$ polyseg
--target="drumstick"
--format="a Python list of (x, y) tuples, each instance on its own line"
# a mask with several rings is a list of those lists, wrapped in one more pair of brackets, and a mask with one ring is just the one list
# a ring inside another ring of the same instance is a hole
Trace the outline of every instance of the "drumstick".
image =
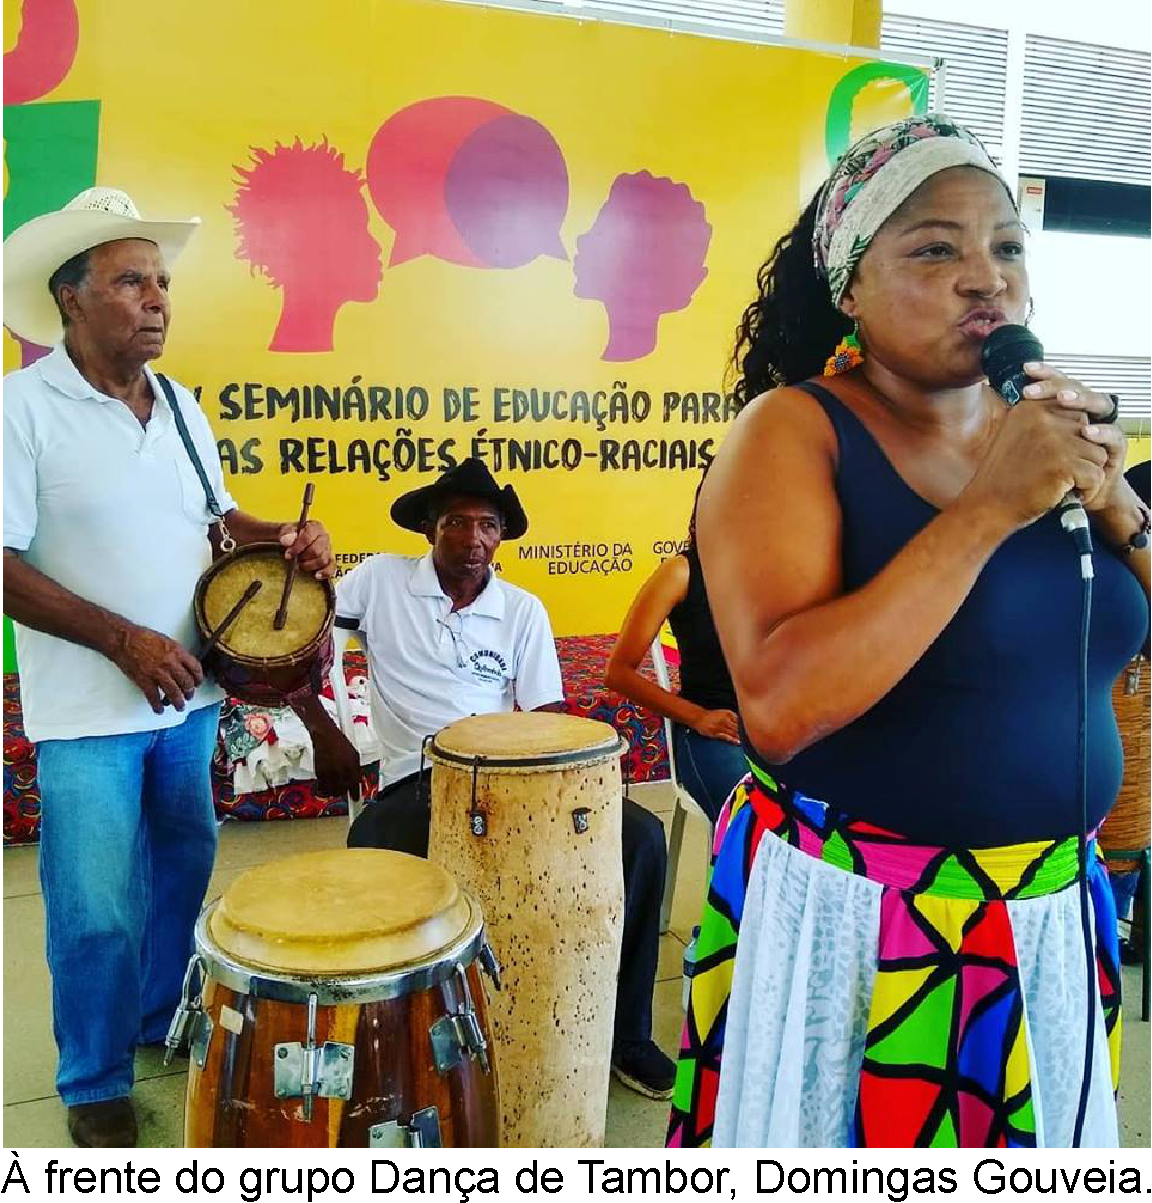
[[(244, 593), (210, 635), (208, 639), (199, 652), (198, 658), (201, 662), (215, 647), (242, 610), (256, 595), (263, 585), (257, 580), (251, 582)], [(164, 707), (173, 704), (166, 697), (163, 702)]]
[[(286, 576), (282, 595), (279, 607), (274, 617), (273, 626), (276, 631), (282, 630), (286, 622), (288, 604), (298, 567), (298, 558), (293, 558), (290, 562)], [(307, 482), (304, 492), (302, 508), (298, 525), (298, 531), (303, 528), (307, 520), (309, 510), (314, 494), (314, 486), (312, 482)]]
[(211, 634), (200, 652), (199, 659), (203, 660), (206, 655), (212, 651), (246, 605), (252, 600), (262, 587), (262, 581), (254, 580), (248, 586), (244, 593), (220, 623)]

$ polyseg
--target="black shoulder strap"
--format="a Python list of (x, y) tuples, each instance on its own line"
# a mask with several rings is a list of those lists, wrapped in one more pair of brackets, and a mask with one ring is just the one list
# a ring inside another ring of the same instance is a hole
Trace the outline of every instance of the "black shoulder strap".
[(804, 380), (789, 386), (808, 394), (825, 405), (830, 402), (838, 410), (842, 405), (838, 397), (827, 388), (811, 380)]
[(181, 440), (197, 474), (205, 494), (209, 510), (217, 521), (223, 520), (223, 513), (212, 489), (176, 398), (175, 392), (169, 380), (165, 375), (158, 373), (156, 375), (173, 414)]
[(847, 406), (829, 389), (815, 381), (805, 380), (790, 386), (801, 391), (814, 398), (822, 408), (833, 427), (840, 450), (841, 462), (846, 453), (849, 439), (853, 430), (865, 430), (853, 411)]

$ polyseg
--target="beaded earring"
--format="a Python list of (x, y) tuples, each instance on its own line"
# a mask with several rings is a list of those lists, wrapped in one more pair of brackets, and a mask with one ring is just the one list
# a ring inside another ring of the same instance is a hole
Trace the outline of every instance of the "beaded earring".
[(836, 376), (851, 370), (863, 362), (864, 357), (859, 339), (859, 325), (855, 324), (853, 330), (842, 339), (826, 362), (823, 372), (824, 377)]

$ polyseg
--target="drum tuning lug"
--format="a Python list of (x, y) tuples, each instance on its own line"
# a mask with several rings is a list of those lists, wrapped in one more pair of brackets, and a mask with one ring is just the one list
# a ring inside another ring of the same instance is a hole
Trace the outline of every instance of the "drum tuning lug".
[(585, 834), (589, 828), (589, 817), (591, 812), (589, 808), (582, 807), (573, 810), (572, 815), (574, 831), (578, 835)]
[(369, 1148), (442, 1148), (438, 1109), (433, 1106), (415, 1112), (407, 1125), (394, 1121), (373, 1125), (369, 1129)]
[(469, 1009), (456, 1014), (444, 1016), (431, 1025), (430, 1034), (434, 1062), (439, 1073), (443, 1076), (461, 1064), (465, 1055), (479, 1060), (485, 1074), (489, 1071), (487, 1044), (475, 1012)]
[(303, 1098), (303, 1116), (306, 1122), (311, 1122), (314, 1097), (350, 1100), (352, 1093), (355, 1046), (329, 1041), (318, 1047), (315, 1043), (317, 998), (314, 993), (309, 999), (308, 1028), (306, 1042), (280, 1042), (274, 1046), (273, 1072), (273, 1089), (276, 1098)]
[(501, 991), (501, 966), (490, 944), (486, 942), (481, 945), (478, 957), (481, 966), (493, 981), (494, 986), (497, 991)]
[[(206, 1058), (207, 1043), (211, 1034), (211, 1023), (202, 1008), (202, 992), (198, 989), (193, 997), (193, 986), (194, 976), (198, 970), (202, 972), (201, 960), (197, 954), (191, 958), (185, 972), (182, 986), (180, 1003), (174, 1015), (165, 1038), (164, 1066), (168, 1066), (177, 1052), (187, 1044), (193, 1044), (199, 1039), (199, 1029), (205, 1026), (199, 1021), (204, 1020), (207, 1025), (207, 1034), (203, 1038), (203, 1054)], [(202, 1068), (205, 1060), (197, 1059), (197, 1064)]]
[(175, 1055), (189, 1040), (199, 1013), (181, 1005), (174, 1015), (165, 1039), (165, 1049), (163, 1061), (165, 1066), (170, 1065)]
[(463, 1041), (455, 1023), (456, 1016), (445, 1016), (431, 1024), (429, 1032), (434, 1064), (438, 1073), (442, 1076), (450, 1072), (463, 1062)]
[(206, 1066), (208, 1051), (214, 1028), (213, 1022), (207, 1013), (201, 1011), (196, 1017), (198, 1021), (195, 1025), (195, 1031), (191, 1038), (190, 1056), (201, 1070)]
[[(456, 1012), (445, 1015), (431, 1025), (430, 1034), (434, 1062), (439, 1073), (445, 1075), (461, 1063), (465, 1054), (479, 1062), (484, 1073), (490, 1073), (488, 1045), (475, 1010), (466, 974), (462, 966), (457, 965), (457, 975), (461, 992), (461, 1006)], [(448, 985), (445, 981), (445, 1001), (449, 1000)]]
[(473, 837), (483, 837), (487, 835), (488, 825), (487, 815), (481, 807), (478, 801), (478, 773), (480, 761), (478, 759), (473, 762), (472, 769), (471, 792), (471, 802), (468, 814), (469, 820), (469, 828)]

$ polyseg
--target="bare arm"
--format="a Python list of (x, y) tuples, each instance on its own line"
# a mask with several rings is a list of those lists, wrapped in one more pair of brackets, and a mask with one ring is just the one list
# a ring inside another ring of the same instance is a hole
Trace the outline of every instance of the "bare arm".
[[(1094, 516), (1097, 536), (1114, 548), (1125, 548), (1130, 537), (1140, 528), (1146, 508), (1140, 498), (1126, 481), (1121, 480), (1117, 499), (1106, 514)], [(1119, 557), (1138, 582), (1147, 598), (1150, 594), (1150, 577), (1152, 573), (1152, 549), (1148, 546), (1132, 551), (1121, 551)], [(1147, 639), (1141, 652), (1147, 657), (1150, 653), (1151, 641)]]
[(907, 673), (955, 614), (991, 554), (1008, 535), (1054, 505), (1073, 484), (1090, 494), (1102, 479), (1103, 453), (1095, 455), (1078, 433), (1080, 418), (1056, 413), (1040, 403), (1024, 402), (1002, 418), (988, 453), (970, 485), (864, 586), (845, 595), (841, 571), (841, 513), (834, 485), (837, 450), (834, 432), (819, 405), (806, 395), (783, 388), (754, 402), (738, 419), (702, 491), (698, 515), (698, 535), (713, 611), (749, 738), (769, 761), (778, 764), (867, 711)]
[[(631, 605), (609, 659), (605, 679), (607, 686), (661, 716), (695, 729), (699, 728), (709, 713), (702, 707), (664, 689), (639, 672), (639, 667), (671, 610), (687, 596), (689, 584), (689, 566), (684, 556), (678, 554), (661, 564), (643, 586)], [(710, 730), (703, 733), (738, 742), (738, 727), (735, 715), (727, 712), (730, 717), (723, 732)]]
[(313, 760), (318, 792), (324, 796), (359, 796), (360, 776), (360, 757), (354, 746), (333, 720), (316, 694), (309, 694), (304, 698), (293, 701), (292, 708), (307, 730), (313, 744)]
[[(1128, 540), (1140, 527), (1144, 511), (1144, 507), (1129, 486), (1125, 486), (1129, 497), (1121, 498), (1109, 515), (1096, 523), (1096, 528), (1110, 546), (1124, 548)], [(1152, 559), (1149, 546), (1129, 552), (1121, 552), (1120, 558), (1139, 582), (1146, 595), (1150, 593), (1150, 570)]]
[(1146, 595), (1150, 595), (1150, 583), (1152, 583), (1152, 556), (1147, 546), (1126, 556), (1125, 560), (1130, 570), (1140, 583)]
[(194, 656), (175, 641), (78, 596), (27, 563), (14, 549), (4, 548), (4, 612), (22, 625), (93, 650), (104, 656), (140, 688), (156, 713), (161, 713), (166, 699), (180, 711), (203, 679), (202, 668)]

